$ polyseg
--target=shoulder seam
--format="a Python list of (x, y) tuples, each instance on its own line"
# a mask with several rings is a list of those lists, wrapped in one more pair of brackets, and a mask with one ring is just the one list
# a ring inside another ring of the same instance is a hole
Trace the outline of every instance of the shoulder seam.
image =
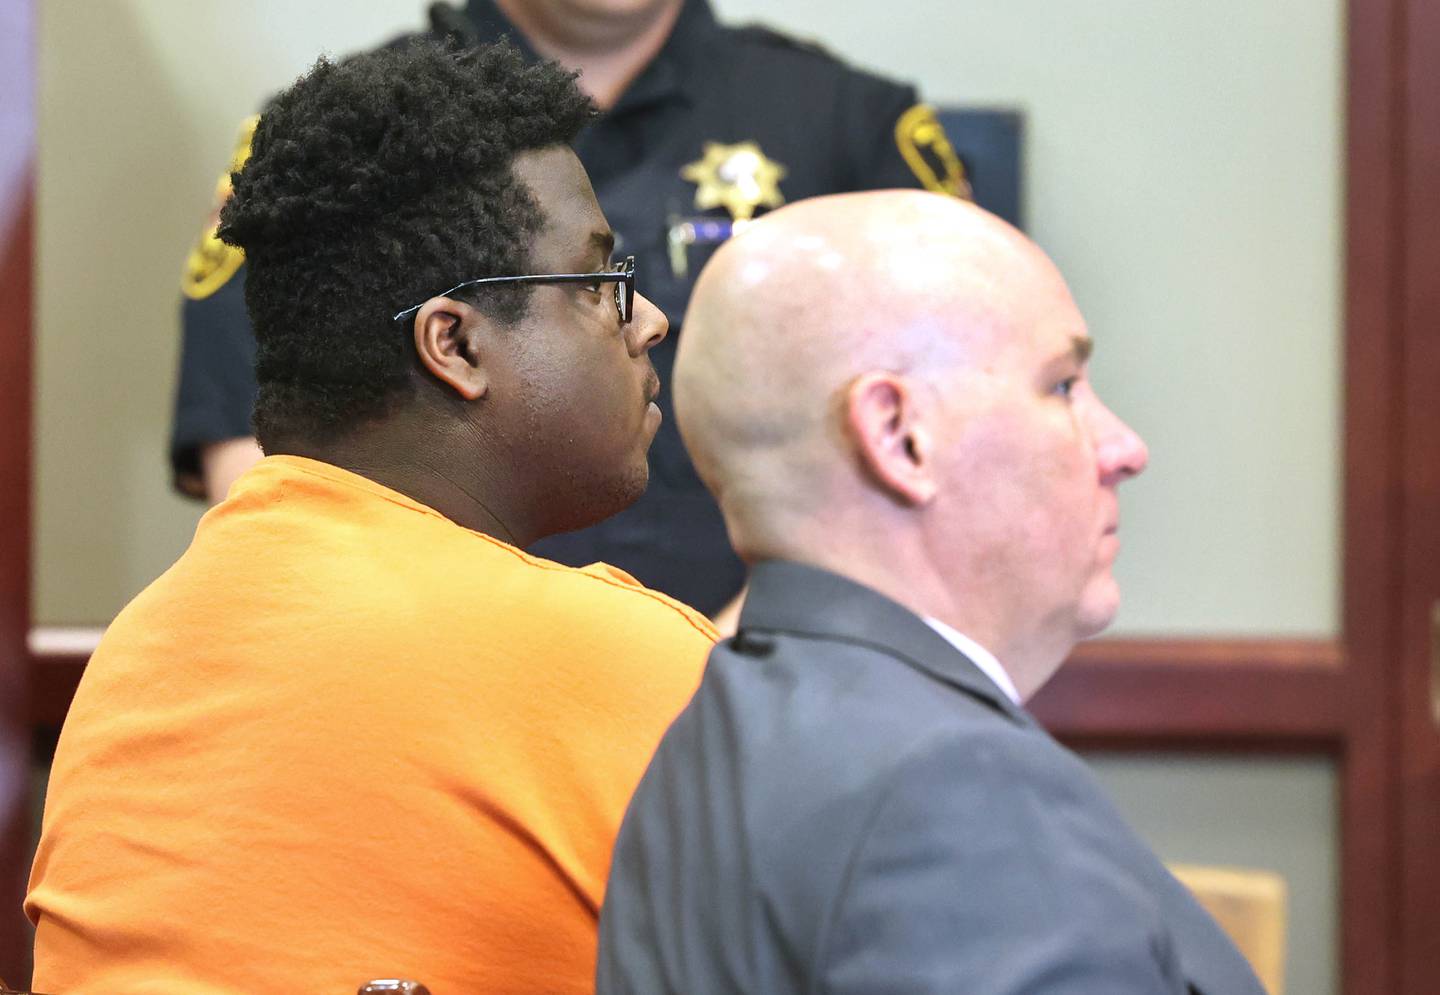
[(558, 571), (581, 576), (630, 594), (640, 595), (681, 617), (686, 623), (713, 643), (718, 642), (718, 632), (711, 627), (699, 625), (691, 613), (702, 618), (697, 611), (683, 607), (664, 594), (653, 590), (641, 584), (629, 584), (610, 578), (599, 576), (586, 570), (535, 557), (519, 549), (479, 533), (471, 533), (520, 558), (531, 567), (541, 570)]

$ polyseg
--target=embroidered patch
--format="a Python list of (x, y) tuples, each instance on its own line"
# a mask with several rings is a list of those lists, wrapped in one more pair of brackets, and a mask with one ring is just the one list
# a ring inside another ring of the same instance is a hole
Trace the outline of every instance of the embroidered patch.
[(198, 300), (208, 297), (225, 284), (244, 263), (243, 251), (220, 240), (217, 235), (220, 211), (232, 192), (230, 174), (240, 169), (249, 157), (253, 135), (259, 120), (259, 116), (252, 116), (243, 122), (229, 166), (217, 182), (214, 206), (203, 233), (187, 258), (182, 276), (182, 292), (189, 298)]
[(962, 164), (932, 107), (920, 104), (909, 109), (898, 119), (895, 129), (895, 139), (900, 152), (911, 170), (926, 190), (972, 200), (971, 189)]

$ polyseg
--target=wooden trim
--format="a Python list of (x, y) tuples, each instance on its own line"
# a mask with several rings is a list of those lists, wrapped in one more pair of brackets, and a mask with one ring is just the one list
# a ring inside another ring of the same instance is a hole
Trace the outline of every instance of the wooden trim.
[(1336, 642), (1320, 640), (1287, 640), (1113, 639), (1084, 644), (1031, 703), (1031, 710), (1054, 735), (1075, 747), (1137, 750), (1183, 748), (1190, 746), (1223, 749), (1238, 747), (1262, 750), (1335, 750), (1346, 729), (1345, 689), (1347, 682)]
[(1400, 0), (1351, 0), (1349, 7), (1346, 128), (1345, 261), (1343, 559), (1343, 625), (1347, 674), (1348, 722), (1341, 787), (1341, 953), (1343, 986), (1347, 995), (1394, 995), (1398, 992), (1400, 916), (1397, 813), (1399, 788), (1395, 775), (1398, 746), (1393, 710), (1395, 701), (1395, 610), (1399, 594), (1396, 567), (1400, 559), (1398, 521), (1400, 323), (1403, 246), (1400, 221), (1404, 135), (1398, 116), (1403, 99), (1403, 27)]
[(76, 655), (37, 657), (32, 657), (31, 674), (28, 697), (29, 701), (29, 717), (32, 728), (38, 731), (57, 732), (62, 725), (88, 658)]
[[(29, 444), (30, 368), (28, 316), (29, 251), (33, 236), (33, 205), (27, 188), (14, 228), (0, 235), (0, 301), (8, 302), (0, 310), (0, 443), (0, 466), (6, 467), (0, 482), (0, 976), (23, 979), (28, 976), (28, 934), (18, 907), (24, 894), (30, 839), (29, 770), (30, 718), (24, 707), (30, 692), (30, 660), (24, 645), (29, 613)], [(8, 317), (3, 312), (13, 309), (19, 313)], [(5, 89), (4, 76), (0, 74), (0, 89)]]
[(37, 627), (30, 630), (27, 641), (32, 673), (29, 701), (30, 722), (39, 732), (55, 733), (60, 729), (88, 660), (103, 633), (101, 627)]
[(1282, 674), (1306, 670), (1337, 671), (1342, 667), (1342, 649), (1335, 640), (1266, 638), (1234, 639), (1190, 638), (1114, 638), (1089, 641), (1077, 646), (1066, 667), (1079, 669), (1108, 668), (1176, 667), (1211, 672), (1261, 668)]
[(1440, 713), (1434, 710), (1431, 666), (1440, 666), (1440, 617), (1440, 590), (1440, 281), (1440, 51), (1440, 10), (1432, 0), (1407, 0), (1404, 123), (1403, 223), (1404, 267), (1401, 353), (1403, 413), (1399, 437), (1402, 448), (1402, 513), (1399, 538), (1401, 594), (1397, 602), (1398, 729), (1401, 735), (1399, 856), (1400, 872), (1400, 987), (1404, 995), (1435, 991), (1440, 963)]
[[(1112, 639), (1085, 643), (1032, 703), (1033, 712), (1057, 736), (1085, 746), (1122, 746), (1127, 749), (1172, 748), (1194, 740), (1210, 746), (1222, 739), (1251, 748), (1328, 749), (1346, 730), (1345, 683), (1338, 644), (1324, 640)], [(99, 630), (58, 633), (53, 630), (33, 630), (30, 639), (34, 676), (31, 693), (31, 713), (36, 726), (59, 728)]]
[(34, 238), (34, 5), (28, 0), (0, 5), (0, 116), (0, 305), (0, 477), (0, 975), (24, 983), (29, 975), (29, 932), (20, 909), (29, 863), (29, 754), (31, 735), (25, 705), (28, 694), (29, 660), (26, 648), (30, 598), (30, 490), (32, 394), (32, 269)]

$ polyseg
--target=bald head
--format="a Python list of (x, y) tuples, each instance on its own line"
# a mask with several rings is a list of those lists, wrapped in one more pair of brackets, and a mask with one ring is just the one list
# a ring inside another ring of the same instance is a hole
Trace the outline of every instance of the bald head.
[(1091, 340), (1066, 285), (1051, 261), (1016, 229), (969, 203), (918, 191), (889, 191), (816, 198), (771, 213), (720, 248), (697, 282), (678, 349), (673, 388), (679, 426), (698, 469), (722, 507), (732, 542), (744, 559), (793, 559), (844, 573), (965, 632), (1017, 668), (1012, 675), (1025, 694), (1037, 687), (1077, 640), (1108, 624), (1119, 602), (1109, 567), (1116, 548), (1116, 484), (1145, 466), (1144, 444), (1095, 395), (1086, 375)]
[(673, 387), (680, 429), (703, 477), (723, 503), (734, 534), (737, 519), (753, 525), (782, 513), (799, 500), (813, 513), (818, 500), (844, 500), (846, 487), (863, 482), (858, 465), (847, 459), (841, 407), (846, 389), (866, 372), (889, 371), (927, 382), (958, 365), (983, 363), (1011, 343), (1040, 298), (1070, 300), (1058, 273), (1037, 247), (1007, 223), (965, 201), (917, 191), (884, 191), (814, 198), (771, 213), (720, 248), (697, 281), (678, 354)]

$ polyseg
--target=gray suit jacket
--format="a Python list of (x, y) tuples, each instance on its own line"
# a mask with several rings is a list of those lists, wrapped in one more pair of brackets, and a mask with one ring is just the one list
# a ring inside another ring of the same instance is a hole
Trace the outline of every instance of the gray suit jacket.
[(618, 839), (600, 925), (598, 994), (969, 993), (973, 995), (1182, 993), (1264, 995), (1260, 985), (1229, 940), (1125, 824), (1082, 762), (1055, 742), (970, 662), (912, 612), (847, 579), (794, 563), (770, 562), (756, 567), (737, 636), (715, 648), (696, 696), (664, 738), (629, 808)]

